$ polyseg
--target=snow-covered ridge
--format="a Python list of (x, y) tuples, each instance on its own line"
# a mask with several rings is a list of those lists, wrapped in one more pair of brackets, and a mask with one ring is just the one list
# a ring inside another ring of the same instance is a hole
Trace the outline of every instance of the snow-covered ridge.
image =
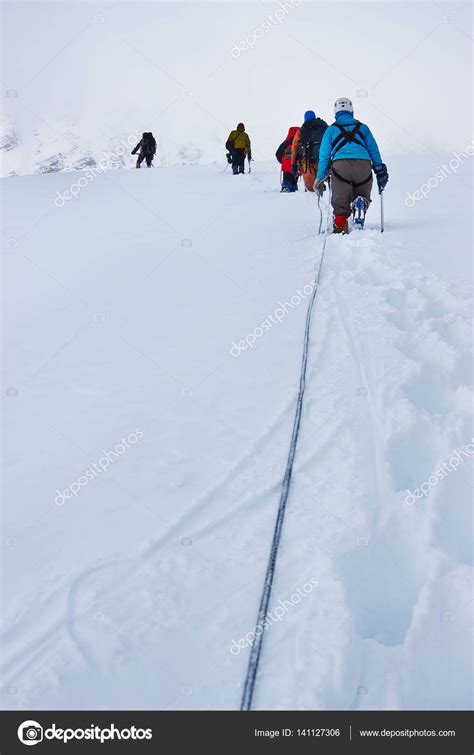
[[(91, 170), (123, 169), (132, 166), (136, 159), (131, 156), (131, 152), (141, 138), (141, 132), (136, 129), (130, 132), (113, 136), (87, 135), (80, 125), (59, 124), (54, 128), (39, 121), (32, 130), (22, 130), (16, 119), (5, 110), (0, 120), (1, 175), (10, 177), (18, 175)], [(197, 165), (206, 156), (205, 152), (190, 140), (176, 147), (172, 153), (165, 154), (159, 140), (155, 164)]]

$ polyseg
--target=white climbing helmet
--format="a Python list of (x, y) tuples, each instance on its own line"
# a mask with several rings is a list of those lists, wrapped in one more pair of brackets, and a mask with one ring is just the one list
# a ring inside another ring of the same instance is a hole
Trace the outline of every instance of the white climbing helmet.
[(336, 114), (342, 111), (346, 111), (352, 113), (354, 112), (352, 101), (348, 98), (343, 97), (337, 99), (334, 105), (334, 113)]

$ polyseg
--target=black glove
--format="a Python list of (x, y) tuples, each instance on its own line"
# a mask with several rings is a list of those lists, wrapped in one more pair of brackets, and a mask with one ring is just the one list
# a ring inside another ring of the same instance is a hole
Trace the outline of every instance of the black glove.
[(388, 173), (387, 168), (385, 164), (381, 163), (380, 165), (374, 167), (373, 169), (376, 176), (377, 184), (378, 184), (379, 194), (381, 194), (387, 184), (389, 176)]
[(292, 175), (296, 178), (298, 178), (299, 174), (299, 167), (297, 163), (293, 163), (295, 164), (292, 164), (291, 169)]
[(252, 156), (250, 152), (248, 155), (248, 161), (250, 162), (252, 160)]
[(232, 162), (232, 156), (230, 152), (227, 152), (226, 155), (227, 161), (230, 165)]

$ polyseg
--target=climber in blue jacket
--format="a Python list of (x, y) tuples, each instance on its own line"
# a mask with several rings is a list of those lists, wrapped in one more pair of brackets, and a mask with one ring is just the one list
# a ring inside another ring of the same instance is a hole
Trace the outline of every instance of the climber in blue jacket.
[(363, 198), (365, 209), (369, 206), (373, 180), (372, 173), (373, 167), (380, 194), (388, 182), (388, 174), (386, 166), (382, 161), (378, 146), (368, 126), (354, 119), (352, 101), (347, 98), (339, 98), (335, 103), (334, 109), (336, 120), (325, 132), (320, 148), (318, 169), (314, 189), (321, 196), (324, 182), (330, 174), (332, 185), (332, 203), (334, 214), (333, 231), (337, 233), (348, 233), (348, 219), (352, 212), (352, 203), (359, 197)]

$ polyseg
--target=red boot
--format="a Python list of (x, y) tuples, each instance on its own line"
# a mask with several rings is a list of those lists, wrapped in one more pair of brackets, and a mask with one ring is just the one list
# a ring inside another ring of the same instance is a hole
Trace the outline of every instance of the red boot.
[(333, 233), (339, 233), (346, 234), (349, 232), (348, 221), (346, 217), (342, 215), (334, 215), (333, 228)]

